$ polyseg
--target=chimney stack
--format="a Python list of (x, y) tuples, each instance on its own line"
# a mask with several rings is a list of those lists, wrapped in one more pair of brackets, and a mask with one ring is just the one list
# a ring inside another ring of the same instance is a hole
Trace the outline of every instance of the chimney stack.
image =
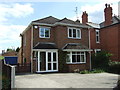
[(88, 22), (88, 15), (85, 10), (82, 15), (82, 23), (85, 24)]
[(112, 24), (112, 7), (110, 7), (110, 4), (105, 4), (104, 14), (105, 18), (105, 24), (104, 22), (105, 26)]

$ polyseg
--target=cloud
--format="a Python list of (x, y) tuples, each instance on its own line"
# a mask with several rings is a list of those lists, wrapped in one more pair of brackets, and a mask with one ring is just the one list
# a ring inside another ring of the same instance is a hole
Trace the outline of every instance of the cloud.
[(22, 25), (10, 25), (8, 26), (4, 25), (0, 25), (1, 30), (0, 37), (0, 50), (1, 52), (3, 48), (6, 49), (10, 47), (15, 46), (17, 47), (21, 45), (20, 44), (21, 40), (19, 36), (20, 36), (20, 34), (24, 29), (25, 31), (26, 26)]
[(24, 19), (24, 17), (25, 17), (32, 14), (34, 11), (34, 10), (31, 4), (27, 3), (28, 4), (13, 3), (7, 4), (9, 3), (5, 4), (6, 3), (2, 4), (1, 2), (0, 7), (0, 54), (2, 50), (5, 49), (9, 48), (10, 47), (16, 46), (16, 47), (20, 46), (21, 40), (19, 36), (22, 31), (26, 29), (24, 28), (28, 27), (24, 25), (17, 25), (12, 23), (8, 23), (8, 20), (11, 19), (12, 16), (12, 19), (16, 19), (17, 21), (17, 18), (21, 18)]
[(15, 17), (16, 18), (25, 17), (33, 13), (34, 11), (34, 9), (33, 9), (31, 4), (23, 4), (15, 3), (13, 4), (0, 4), (0, 14), (1, 12), (0, 17), (0, 24), (1, 24), (6, 21), (7, 21), (9, 17)]

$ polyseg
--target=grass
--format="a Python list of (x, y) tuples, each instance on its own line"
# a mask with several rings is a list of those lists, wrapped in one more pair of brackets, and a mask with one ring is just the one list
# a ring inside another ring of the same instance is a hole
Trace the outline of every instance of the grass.
[(2, 56), (0, 56), (0, 60), (4, 59), (4, 57)]
[(89, 71), (90, 70), (85, 70), (80, 72), (80, 74), (86, 74), (97, 73), (101, 73), (105, 71), (101, 69), (96, 69)]

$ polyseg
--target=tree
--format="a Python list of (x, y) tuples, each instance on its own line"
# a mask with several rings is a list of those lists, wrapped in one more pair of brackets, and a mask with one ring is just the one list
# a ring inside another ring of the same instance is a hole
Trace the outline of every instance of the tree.
[(20, 48), (18, 47), (17, 46), (16, 52), (19, 52)]
[(7, 52), (10, 51), (15, 51), (13, 49), (7, 48)]

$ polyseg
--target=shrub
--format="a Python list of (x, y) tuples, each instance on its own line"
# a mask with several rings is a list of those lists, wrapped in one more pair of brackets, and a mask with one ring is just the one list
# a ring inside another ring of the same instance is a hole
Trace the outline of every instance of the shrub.
[(87, 70), (81, 71), (80, 74), (84, 74), (97, 73), (101, 73), (105, 71), (101, 69), (95, 69), (90, 71)]
[(92, 68), (95, 69), (93, 68), (104, 69), (104, 70), (108, 69), (109, 66), (110, 56), (113, 55), (105, 51), (102, 51), (98, 53), (92, 55)]
[(108, 72), (118, 74), (120, 74), (120, 62), (110, 61), (109, 66)]

